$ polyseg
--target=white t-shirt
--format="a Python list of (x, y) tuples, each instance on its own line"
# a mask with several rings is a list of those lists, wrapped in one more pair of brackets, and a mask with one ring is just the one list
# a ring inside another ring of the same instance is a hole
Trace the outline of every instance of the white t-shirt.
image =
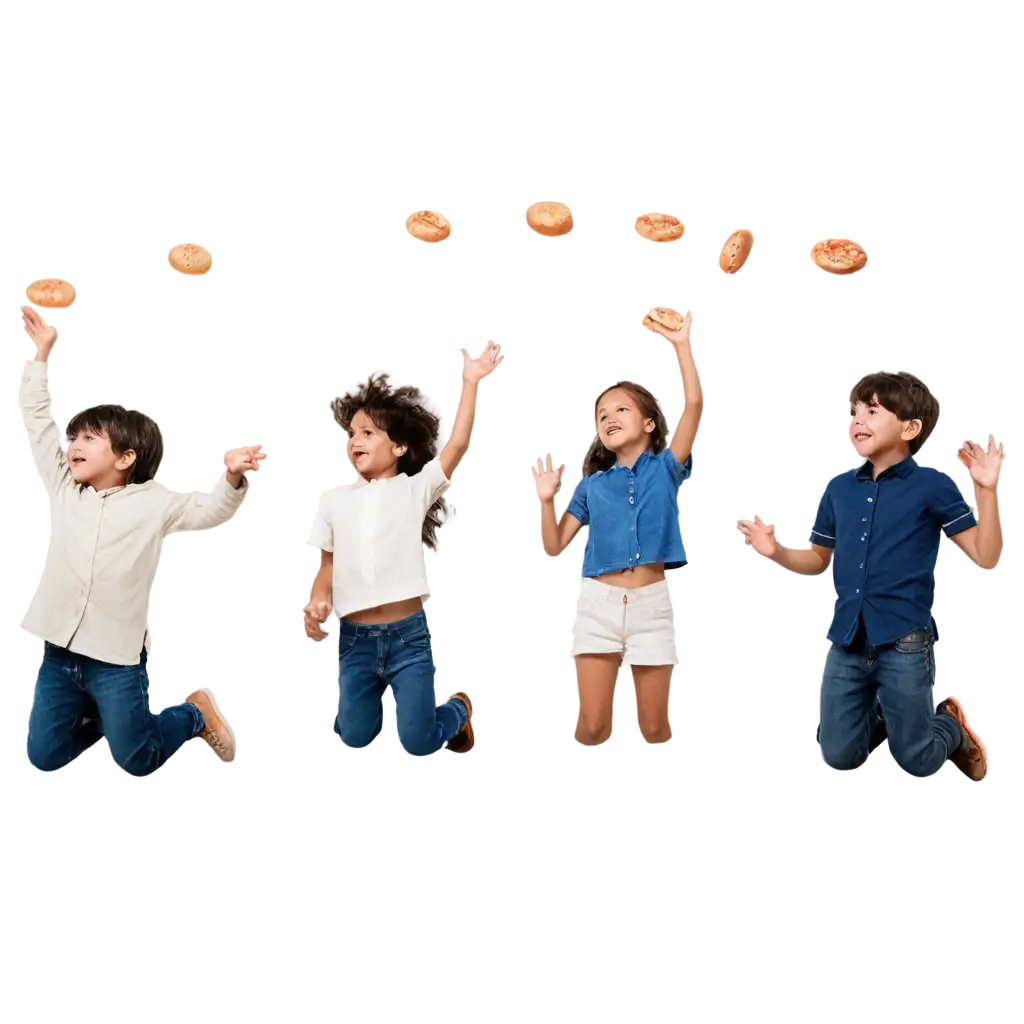
[(413, 476), (404, 474), (368, 482), (360, 478), (356, 483), (331, 489), (322, 494), (315, 523), (307, 543), (333, 554), (333, 600), (335, 613), (340, 617), (365, 609), (417, 597), (426, 600), (429, 596), (422, 542), (422, 526), (429, 508), (449, 487), (450, 481), (444, 474), (438, 457)]

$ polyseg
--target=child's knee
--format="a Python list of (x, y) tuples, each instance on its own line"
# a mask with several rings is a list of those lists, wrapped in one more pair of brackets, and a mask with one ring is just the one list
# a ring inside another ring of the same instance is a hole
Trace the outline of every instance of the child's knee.
[(828, 742), (827, 738), (819, 738), (820, 748), (823, 759), (828, 766), (834, 769), (843, 771), (856, 769), (866, 761), (868, 754), (868, 748), (862, 743), (838, 745)]
[(643, 738), (649, 743), (663, 743), (670, 739), (672, 735), (670, 725), (666, 717), (659, 716), (640, 716), (639, 725)]
[(575, 737), (577, 741), (585, 745), (597, 745), (604, 742), (611, 736), (612, 724), (610, 716), (595, 714), (591, 714), (581, 711), (578, 721)]
[(380, 731), (380, 724), (375, 722), (361, 722), (349, 720), (336, 723), (336, 731), (344, 744), (349, 747), (356, 748), (361, 748), (369, 745)]
[(148, 745), (128, 751), (119, 751), (112, 747), (111, 752), (117, 765), (128, 774), (134, 777), (144, 777), (150, 775), (159, 767), (161, 762), (155, 751)]
[(398, 733), (400, 742), (404, 750), (409, 754), (415, 756), (424, 756), (434, 753), (441, 747), (436, 735), (434, 726), (423, 723), (416, 724), (405, 722), (399, 717), (398, 726)]
[(27, 753), (30, 763), (38, 770), (48, 772), (57, 770), (68, 763), (68, 757), (58, 749), (51, 746), (46, 746), (37, 742), (30, 736), (27, 743)]

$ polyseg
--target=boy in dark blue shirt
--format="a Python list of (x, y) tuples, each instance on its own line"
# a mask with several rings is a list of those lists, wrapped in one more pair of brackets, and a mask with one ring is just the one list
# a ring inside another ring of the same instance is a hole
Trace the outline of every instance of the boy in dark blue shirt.
[(972, 780), (980, 781), (988, 771), (985, 747), (969, 725), (959, 700), (949, 696), (934, 709), (932, 693), (935, 673), (933, 646), (939, 635), (931, 611), (934, 592), (934, 570), (942, 531), (981, 568), (994, 568), (1003, 549), (996, 491), (1003, 453), (990, 434), (988, 450), (967, 440), (959, 454), (974, 480), (978, 520), (951, 478), (935, 469), (918, 466), (913, 457), (936, 426), (940, 405), (919, 379), (904, 372), (864, 376), (851, 393), (850, 439), (865, 464), (831, 480), (821, 501), (807, 551), (785, 548), (775, 540), (774, 527), (759, 520), (738, 522), (738, 528), (755, 550), (797, 574), (822, 574), (836, 552), (833, 571), (837, 597), (821, 691), (819, 738), (824, 761), (836, 769), (859, 768), (873, 748), (887, 738), (893, 758), (910, 774), (923, 777), (933, 774), (949, 759)]

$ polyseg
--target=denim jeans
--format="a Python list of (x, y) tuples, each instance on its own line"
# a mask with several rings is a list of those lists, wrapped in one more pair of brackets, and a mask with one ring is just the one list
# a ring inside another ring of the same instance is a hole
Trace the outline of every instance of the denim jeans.
[(435, 670), (425, 614), (421, 611), (405, 619), (390, 624), (364, 625), (341, 619), (339, 642), (339, 707), (334, 729), (344, 743), (352, 747), (367, 746), (381, 730), (383, 717), (382, 697), (387, 686), (391, 686), (395, 701), (399, 739), (406, 752), (415, 755), (431, 755), (456, 734), (465, 721), (465, 708), (461, 701), (449, 701), (435, 708), (434, 678)]
[(857, 768), (867, 759), (879, 703), (884, 717), (890, 751), (899, 765), (910, 774), (921, 777), (936, 773), (962, 742), (961, 726), (952, 718), (934, 713), (933, 691), (935, 673), (934, 632), (931, 626), (910, 632), (893, 643), (873, 648), (862, 639), (852, 647), (832, 646), (826, 660), (821, 689), (820, 738), (822, 757), (831, 767), (842, 770)]
[(162, 766), (182, 744), (205, 728), (202, 712), (193, 704), (177, 705), (152, 716), (148, 703), (147, 651), (142, 651), (139, 665), (123, 666), (105, 663), (45, 642), (44, 658), (37, 677), (29, 725), (27, 749), (30, 762), (42, 771), (52, 771), (64, 766), (105, 735), (115, 762), (132, 776), (146, 776)]

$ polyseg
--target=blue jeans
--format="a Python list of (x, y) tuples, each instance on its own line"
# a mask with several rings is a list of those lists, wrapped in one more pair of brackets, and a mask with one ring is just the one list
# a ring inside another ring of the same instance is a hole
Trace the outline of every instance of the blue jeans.
[(396, 705), (398, 734), (403, 748), (412, 755), (431, 755), (457, 733), (466, 719), (465, 708), (461, 701), (451, 700), (435, 708), (434, 679), (435, 670), (425, 614), (421, 611), (405, 619), (384, 625), (364, 625), (341, 619), (339, 642), (339, 707), (334, 729), (344, 743), (352, 747), (367, 746), (381, 730), (383, 717), (382, 695), (389, 684), (392, 689)]
[(53, 771), (68, 764), (104, 735), (116, 763), (133, 776), (147, 776), (166, 762), (179, 747), (206, 727), (201, 712), (193, 703), (174, 706), (155, 716), (149, 712), (148, 698), (147, 653), (143, 649), (138, 666), (113, 665), (46, 643), (43, 661), (38, 674), (30, 717), (27, 750), (30, 762), (42, 771)]
[(848, 648), (833, 644), (827, 657), (821, 688), (820, 737), (822, 757), (831, 767), (842, 770), (858, 768), (867, 758), (879, 703), (885, 723), (890, 751), (899, 765), (910, 774), (924, 778), (938, 771), (963, 740), (959, 724), (952, 718), (934, 713), (933, 692), (935, 672), (934, 650), (935, 632), (930, 626), (913, 631), (889, 645), (873, 648), (862, 639), (856, 646)]

